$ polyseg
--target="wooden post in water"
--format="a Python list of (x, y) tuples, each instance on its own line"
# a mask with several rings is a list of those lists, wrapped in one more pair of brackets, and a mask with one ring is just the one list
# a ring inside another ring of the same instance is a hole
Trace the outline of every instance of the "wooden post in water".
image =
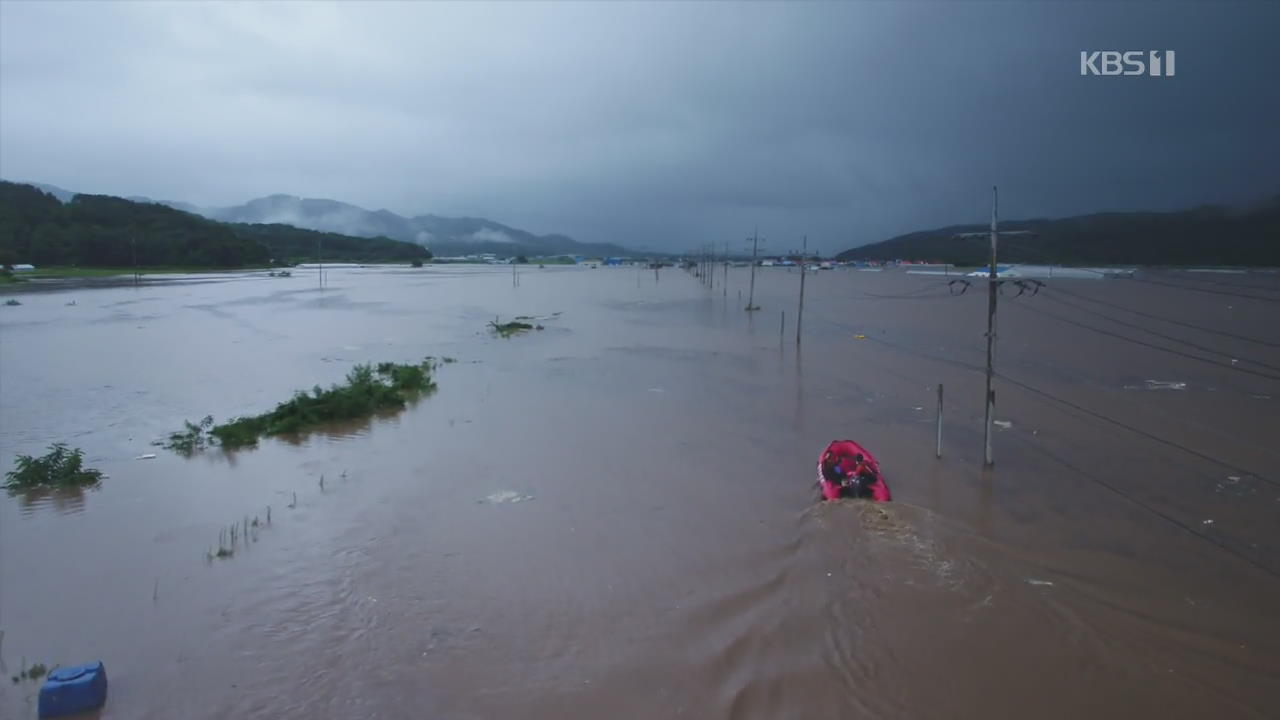
[(757, 228), (753, 235), (752, 242), (753, 246), (749, 295), (748, 302), (746, 310), (751, 311), (755, 310), (753, 299), (754, 297), (754, 285), (758, 252), (758, 247), (759, 241)]
[(807, 254), (807, 234), (804, 237), (800, 268), (801, 272), (801, 279), (797, 322), (796, 339), (796, 344), (800, 346), (801, 340), (802, 318), (803, 314), (804, 300), (805, 278), (807, 274), (806, 256)]
[(708, 288), (712, 290), (714, 289), (714, 260), (713, 245), (707, 245), (707, 268)]
[(780, 322), (780, 345), (785, 335), (785, 311), (781, 311)]
[(940, 458), (942, 454), (943, 420), (943, 384), (939, 383), (937, 390), (937, 434), (936, 457)]
[(725, 242), (724, 263), (724, 274), (722, 284), (723, 295), (727, 298), (727, 277), (729, 266), (728, 242)]

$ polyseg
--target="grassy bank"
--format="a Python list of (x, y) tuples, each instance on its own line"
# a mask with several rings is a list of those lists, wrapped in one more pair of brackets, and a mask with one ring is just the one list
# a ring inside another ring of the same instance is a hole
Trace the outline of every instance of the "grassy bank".
[(355, 366), (348, 374), (345, 383), (325, 389), (317, 386), (309, 393), (301, 391), (268, 413), (237, 418), (215, 426), (211, 417), (207, 417), (198, 424), (186, 423), (186, 429), (171, 435), (165, 446), (180, 453), (189, 454), (214, 442), (229, 449), (255, 445), (261, 437), (298, 433), (331, 423), (367, 418), (379, 412), (404, 408), (410, 398), (433, 391), (436, 386), (431, 376), (436, 366), (436, 360), (429, 358), (418, 364), (382, 363), (376, 366), (365, 364)]

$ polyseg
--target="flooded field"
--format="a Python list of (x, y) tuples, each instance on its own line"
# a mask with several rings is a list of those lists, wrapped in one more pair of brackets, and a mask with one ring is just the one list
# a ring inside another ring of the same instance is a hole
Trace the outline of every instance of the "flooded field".
[[(745, 313), (749, 269), (735, 269), (709, 289), (681, 270), (522, 268), (518, 287), (507, 269), (439, 267), (419, 270), (336, 268), (321, 291), (312, 272), (215, 276), (141, 285), (8, 291), (23, 304), (0, 308), (0, 464), (65, 441), (110, 477), (83, 493), (0, 495), (0, 717), (35, 718), (36, 682), (10, 683), (23, 664), (104, 660), (112, 687), (102, 718), (660, 718), (1277, 717), (1280, 709), (1280, 276), (1148, 272), (1132, 279), (1053, 279), (1038, 294), (1001, 298), (994, 469), (981, 468), (985, 287), (954, 295), (946, 277), (836, 270), (809, 276), (800, 348), (795, 343), (798, 273), (776, 268), (757, 273), (755, 313)], [(437, 370), (438, 391), (397, 413), (229, 454), (213, 449), (186, 459), (150, 444), (190, 420), (264, 412), (299, 389), (339, 382), (356, 362), (412, 362), (428, 355), (458, 358)], [(855, 438), (878, 455), (896, 502), (814, 504), (813, 464), (826, 442)], [(488, 321), (533, 316), (545, 328), (504, 339), (486, 331)], [(944, 456), (934, 458), (936, 386), (945, 384)], [(230, 557), (210, 558), (227, 526), (250, 522)]]

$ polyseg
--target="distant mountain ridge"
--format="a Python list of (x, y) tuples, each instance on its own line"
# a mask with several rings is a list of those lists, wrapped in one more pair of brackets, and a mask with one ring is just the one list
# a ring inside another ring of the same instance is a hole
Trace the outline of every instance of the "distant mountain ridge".
[[(276, 194), (254, 199), (240, 205), (224, 207), (202, 207), (181, 201), (157, 200), (139, 196), (126, 198), (134, 202), (159, 204), (222, 222), (248, 224), (275, 224), (358, 237), (386, 237), (428, 247), (436, 257), (471, 254), (494, 253), (501, 256), (570, 254), (593, 256), (623, 256), (637, 253), (612, 243), (582, 243), (561, 234), (538, 235), (483, 218), (438, 216), (433, 214), (405, 217), (384, 209), (374, 211), (336, 200), (304, 198), (285, 194)], [(43, 183), (23, 182), (53, 195), (65, 203), (78, 193)]]
[(297, 227), (364, 237), (382, 236), (426, 246), (437, 256), (490, 253), (506, 256), (571, 254), (586, 255), (626, 255), (632, 252), (617, 245), (606, 243), (582, 243), (560, 234), (538, 235), (483, 218), (438, 216), (433, 214), (405, 217), (384, 209), (375, 211), (335, 200), (302, 198), (281, 193), (251, 200), (241, 205), (216, 208), (202, 208), (183, 203), (165, 202), (170, 206), (223, 222), (285, 224)]
[[(999, 222), (1001, 230), (1029, 230), (1036, 234), (1035, 238), (1007, 238), (999, 244), (999, 260), (1013, 262), (1077, 264), (1200, 265), (1280, 266), (1280, 194), (1261, 202), (1244, 207), (1206, 206), (1175, 212), (1108, 212), (1053, 219), (1011, 220)], [(990, 247), (980, 239), (952, 239), (958, 233), (984, 232), (990, 228), (985, 224), (967, 224), (910, 233), (844, 251), (836, 257), (842, 260), (921, 260), (968, 265), (986, 265)]]
[(432, 258), (430, 251), (421, 245), (380, 237), (355, 237), (276, 224), (250, 224), (221, 222), (147, 200), (72, 193), (61, 188), (0, 181), (0, 264), (30, 263), (42, 266), (145, 267), (177, 266), (211, 268), (259, 267), (315, 260), (317, 249), (323, 248), (324, 258), (332, 262), (424, 262)]

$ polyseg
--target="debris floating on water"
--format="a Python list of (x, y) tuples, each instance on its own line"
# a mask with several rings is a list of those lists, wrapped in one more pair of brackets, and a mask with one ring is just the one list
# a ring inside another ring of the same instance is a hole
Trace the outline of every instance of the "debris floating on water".
[(1029, 578), (1025, 579), (1028, 584), (1035, 586), (1054, 586), (1054, 583), (1052, 581)]
[(108, 687), (104, 666), (100, 660), (82, 665), (56, 669), (48, 673), (48, 678), (38, 694), (38, 713), (41, 718), (50, 718), (82, 713), (96, 709), (105, 703)]
[(993, 424), (1003, 430), (1010, 429), (1013, 425), (1011, 421), (998, 420), (994, 420)]
[(154, 459), (158, 456), (154, 453), (149, 453), (137, 456), (135, 459), (140, 460)]
[(499, 503), (516, 503), (535, 499), (532, 495), (523, 494), (509, 490), (504, 490), (490, 494), (480, 502)]

